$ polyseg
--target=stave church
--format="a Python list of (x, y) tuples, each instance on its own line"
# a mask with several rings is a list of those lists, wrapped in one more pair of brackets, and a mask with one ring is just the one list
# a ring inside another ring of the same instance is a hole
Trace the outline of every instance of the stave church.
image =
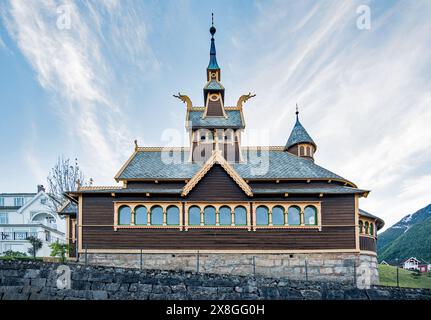
[(235, 106), (225, 106), (225, 88), (222, 83), (222, 72), (217, 60), (215, 40), (216, 29), (213, 24), (210, 29), (210, 54), (203, 91), (203, 105), (195, 106), (187, 95), (175, 95), (185, 109), (185, 125), (189, 138), (189, 145), (184, 147), (140, 147), (136, 140), (133, 152), (115, 176), (118, 186), (78, 186), (77, 190), (66, 193), (70, 203), (61, 209), (67, 220), (67, 240), (73, 247), (69, 258), (101, 265), (196, 271), (198, 261), (200, 273), (257, 274), (295, 279), (349, 281), (357, 279), (373, 284), (378, 283), (376, 251), (377, 232), (385, 224), (381, 219), (359, 208), (360, 198), (368, 196), (369, 190), (360, 189), (355, 183), (316, 164), (317, 144), (304, 127), (296, 109), (296, 121), (283, 146), (243, 146), (241, 139), (246, 126), (243, 110), (245, 103), (255, 95), (250, 94), (242, 95)]

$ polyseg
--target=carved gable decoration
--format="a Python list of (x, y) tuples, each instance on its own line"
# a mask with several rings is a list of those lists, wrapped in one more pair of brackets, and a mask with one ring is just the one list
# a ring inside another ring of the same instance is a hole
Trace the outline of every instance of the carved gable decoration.
[(192, 189), (196, 186), (215, 164), (219, 164), (226, 172), (244, 192), (248, 196), (252, 197), (253, 195), (251, 188), (223, 157), (220, 151), (215, 150), (212, 155), (202, 167), (183, 188), (182, 195), (183, 197), (188, 195)]

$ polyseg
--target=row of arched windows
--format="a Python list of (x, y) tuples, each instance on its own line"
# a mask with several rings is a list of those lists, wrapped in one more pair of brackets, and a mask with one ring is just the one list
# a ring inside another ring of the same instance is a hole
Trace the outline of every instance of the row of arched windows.
[(221, 142), (230, 142), (234, 141), (234, 130), (230, 129), (219, 129), (212, 131), (214, 130), (205, 129), (195, 130), (195, 136), (194, 141), (197, 142), (206, 143), (213, 142), (216, 135), (218, 136), (218, 141)]
[(360, 234), (364, 234), (374, 236), (375, 232), (375, 230), (374, 223), (366, 221), (364, 222), (361, 220), (359, 220), (359, 232)]
[(305, 207), (304, 211), (302, 213), (300, 207), (295, 205), (289, 207), (287, 211), (281, 206), (274, 206), (270, 212), (267, 206), (258, 206), (256, 210), (256, 226), (271, 225), (275, 226), (280, 225), (289, 225), (293, 226), (298, 225), (317, 225), (317, 207), (310, 205)]
[(141, 205), (134, 207), (134, 215), (130, 207), (126, 205), (122, 205), (118, 211), (118, 224), (121, 225), (164, 225), (180, 225), (180, 212), (178, 207), (173, 205), (168, 207), (165, 212), (161, 206), (155, 205), (151, 207), (149, 212), (146, 206)]
[(310, 145), (299, 145), (299, 156), (306, 156), (313, 157), (313, 147)]
[[(151, 206), (141, 205), (130, 205), (123, 204), (118, 207), (118, 226), (180, 226), (181, 222), (179, 205), (165, 205), (163, 206), (155, 204)], [(312, 205), (302, 206), (292, 205), (288, 206), (274, 205), (269, 207), (264, 205), (258, 205), (255, 210), (255, 226), (318, 226), (318, 210), (316, 206)], [(238, 205), (234, 206), (224, 205), (219, 206), (208, 205), (204, 206), (192, 205), (187, 208), (186, 225), (191, 226), (249, 226), (250, 224), (248, 212), (245, 205)]]
[(217, 225), (226, 226), (246, 226), (248, 222), (247, 219), (247, 209), (243, 206), (236, 206), (233, 210), (228, 206), (221, 206), (217, 211), (214, 206), (208, 205), (203, 210), (198, 206), (193, 206), (189, 207), (188, 212), (188, 224), (191, 226), (203, 225), (208, 226), (213, 226)]

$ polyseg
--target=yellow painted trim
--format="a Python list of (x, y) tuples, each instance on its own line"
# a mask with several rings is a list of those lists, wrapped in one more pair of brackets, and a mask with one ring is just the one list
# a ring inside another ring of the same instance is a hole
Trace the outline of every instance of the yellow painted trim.
[(366, 254), (370, 255), (375, 256), (377, 257), (377, 253), (372, 251), (362, 250), (360, 250), (360, 254)]
[(118, 183), (119, 181), (119, 177), (123, 172), (125, 169), (136, 155), (138, 153), (138, 149), (140, 148), (136, 148), (132, 154), (128, 159), (123, 165), (117, 173), (114, 178)]
[(359, 226), (359, 199), (358, 195), (355, 194), (355, 216), (354, 214), (355, 222), (355, 239), (356, 249), (359, 250), (360, 248), (360, 242), (358, 226)]
[[(274, 228), (283, 229), (316, 229), (321, 231), (322, 227), (321, 206), (321, 201), (286, 201), (282, 202), (278, 201), (260, 201), (258, 202), (252, 202), (253, 218), (253, 230), (260, 229), (270, 229)], [(304, 211), (307, 206), (314, 206), (317, 211), (317, 220), (318, 220), (316, 225), (306, 225), (304, 222)], [(256, 225), (257, 218), (256, 209), (260, 206), (264, 206), (268, 208), (269, 218), (269, 225)], [(272, 226), (272, 212), (273, 208), (278, 206), (282, 207), (284, 211), (284, 225)], [(288, 211), (291, 206), (296, 206), (300, 208), (300, 225), (288, 225)]]
[(83, 216), (82, 218), (83, 212), (83, 208), (82, 210), (83, 204), (83, 196), (81, 195), (79, 195), (78, 204), (78, 229), (78, 251), (82, 251), (83, 247), (82, 234)]
[[(166, 201), (144, 201), (140, 202), (132, 201), (114, 201), (114, 225), (113, 225), (115, 232), (118, 229), (178, 229), (181, 231), (183, 227), (183, 211), (182, 209), (183, 207), (181, 202), (171, 201), (170, 202)], [(121, 206), (128, 206), (131, 211), (131, 225), (120, 225), (118, 219), (119, 213), (118, 211)], [(150, 225), (151, 210), (154, 206), (158, 206), (162, 208), (163, 212), (163, 225)], [(147, 225), (134, 225), (135, 217), (135, 209), (139, 206), (144, 206), (147, 210)], [(179, 212), (179, 225), (169, 225), (166, 223), (167, 217), (167, 210), (170, 206), (174, 206), (178, 208)]]

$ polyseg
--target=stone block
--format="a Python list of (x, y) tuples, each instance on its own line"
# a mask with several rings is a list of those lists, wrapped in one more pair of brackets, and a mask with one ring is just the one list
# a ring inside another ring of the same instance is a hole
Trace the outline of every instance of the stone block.
[(183, 284), (177, 284), (179, 285), (175, 285), (171, 286), (171, 289), (173, 293), (182, 292), (187, 292), (187, 289), (185, 285)]
[(260, 296), (264, 299), (272, 300), (277, 299), (281, 296), (280, 295), (278, 289), (274, 287), (260, 287), (258, 291)]
[(98, 272), (96, 273), (91, 273), (88, 278), (89, 281), (102, 282), (112, 282), (114, 277), (113, 274), (107, 273)]
[(115, 291), (119, 290), (119, 289), (121, 285), (120, 283), (107, 283), (105, 289), (108, 291)]
[(300, 290), (301, 294), (304, 298), (306, 300), (321, 300), (322, 298), (322, 294), (320, 291), (316, 290)]
[(27, 278), (32, 279), (36, 278), (40, 276), (40, 270), (33, 269), (29, 269), (25, 271), (24, 278)]
[(31, 286), (42, 287), (44, 287), (46, 284), (47, 280), (44, 278), (32, 278), (31, 281)]
[(106, 291), (102, 290), (94, 290), (96, 291), (92, 291), (92, 295), (94, 300), (104, 300), (108, 299), (108, 295)]
[(161, 294), (169, 294), (173, 291), (172, 290), (170, 286), (154, 285), (152, 287), (152, 293)]
[(106, 288), (106, 284), (102, 282), (93, 282), (91, 286), (91, 290), (105, 290)]
[(83, 281), (73, 280), (71, 284), (71, 288), (77, 290), (90, 290), (91, 286), (91, 283), (87, 281)]

